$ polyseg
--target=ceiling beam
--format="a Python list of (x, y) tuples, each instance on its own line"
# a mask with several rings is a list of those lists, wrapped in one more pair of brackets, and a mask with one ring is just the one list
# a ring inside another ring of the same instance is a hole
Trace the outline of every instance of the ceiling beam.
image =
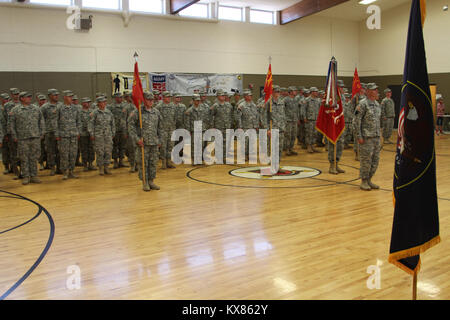
[(172, 14), (176, 14), (182, 10), (185, 9), (193, 4), (194, 4), (200, 0), (170, 0), (170, 13)]
[(287, 8), (283, 10), (279, 11), (280, 19), (280, 24), (284, 25), (288, 23), (302, 18), (316, 13), (321, 11), (335, 6), (342, 3), (349, 1), (350, 0), (302, 0), (302, 1)]

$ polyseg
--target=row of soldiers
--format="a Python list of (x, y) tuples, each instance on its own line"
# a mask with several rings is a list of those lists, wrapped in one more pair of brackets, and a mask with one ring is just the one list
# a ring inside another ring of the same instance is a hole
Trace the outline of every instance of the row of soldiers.
[[(76, 178), (74, 171), (76, 160), (80, 153), (85, 171), (95, 169), (93, 163), (95, 158), (101, 175), (110, 174), (109, 165), (113, 158), (115, 168), (128, 166), (123, 162), (126, 154), (130, 163), (130, 172), (141, 167), (142, 149), (145, 149), (146, 173), (139, 172), (139, 177), (148, 183), (143, 190), (160, 189), (152, 182), (156, 175), (156, 164), (159, 157), (162, 161), (162, 168), (174, 168), (171, 158), (173, 143), (171, 136), (174, 129), (185, 128), (193, 134), (195, 121), (202, 121), (202, 132), (210, 128), (222, 130), (226, 152), (225, 129), (278, 129), (280, 134), (280, 159), (283, 149), (288, 156), (298, 154), (293, 150), (296, 138), (309, 153), (317, 152), (313, 144), (323, 146), (323, 137), (314, 129), (324, 92), (314, 88), (294, 87), (284, 88), (274, 86), (272, 101), (265, 103), (264, 96), (254, 103), (251, 90), (245, 90), (243, 99), (239, 94), (230, 95), (219, 89), (216, 93), (216, 101), (210, 103), (205, 93), (194, 94), (189, 108), (183, 104), (181, 95), (167, 92), (146, 92), (142, 109), (143, 129), (141, 130), (136, 109), (132, 103), (131, 92), (113, 94), (113, 103), (107, 104), (106, 94), (98, 93), (94, 104), (89, 97), (81, 98), (81, 106), (76, 95), (70, 91), (64, 91), (63, 102), (59, 101), (59, 90), (49, 89), (47, 95), (37, 94), (37, 104), (31, 104), (32, 95), (12, 87), (9, 94), (0, 95), (2, 105), (0, 123), (3, 160), (5, 173), (14, 172), (17, 176), (22, 175), (24, 184), (40, 182), (37, 176), (37, 170), (30, 164), (39, 160), (42, 166), (44, 153), (51, 176), (61, 170), (64, 175), (62, 179)], [(345, 91), (343, 82), (339, 81), (338, 85), (345, 100), (344, 106), (346, 126), (346, 133), (341, 140), (346, 146), (352, 142), (359, 157), (357, 138), (354, 118), (360, 101), (365, 100), (365, 83), (361, 92), (352, 99)], [(333, 151), (334, 145), (329, 145), (330, 172), (335, 174), (345, 172), (334, 163)], [(393, 101), (384, 102), (387, 98), (382, 103), (385, 107), (381, 113), (393, 123)], [(339, 142), (337, 149), (338, 161), (342, 152)], [(20, 162), (21, 172), (17, 169)]]

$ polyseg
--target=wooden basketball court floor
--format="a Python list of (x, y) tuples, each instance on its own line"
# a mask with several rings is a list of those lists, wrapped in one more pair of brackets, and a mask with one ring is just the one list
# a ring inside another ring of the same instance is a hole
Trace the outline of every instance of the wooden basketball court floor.
[[(62, 182), (60, 176), (50, 177), (47, 170), (40, 172), (42, 184), (23, 186), (10, 175), (0, 177), (0, 189), (10, 193), (0, 192), (0, 295), (7, 299), (411, 299), (412, 277), (387, 262), (393, 215), (392, 184), (395, 145), (386, 145), (382, 151), (380, 165), (374, 180), (383, 189), (369, 192), (359, 191), (359, 163), (355, 161), (352, 150), (345, 150), (341, 166), (348, 172), (337, 176), (329, 174), (326, 152), (310, 155), (296, 146), (299, 156), (284, 157), (281, 164), (310, 167), (321, 170), (321, 174), (312, 178), (282, 181), (267, 181), (235, 177), (228, 173), (238, 166), (224, 165), (194, 167), (183, 165), (171, 170), (158, 170), (156, 182), (162, 187), (160, 191), (142, 192), (140, 181), (125, 168), (114, 170), (112, 176), (98, 176), (97, 171), (85, 173), (77, 168), (79, 179)], [(436, 140), (438, 193), (439, 197), (441, 243), (422, 255), (422, 267), (418, 280), (418, 299), (450, 299), (450, 259), (448, 242), (450, 225), (450, 136), (437, 136)], [(367, 282), (371, 265), (379, 267), (380, 289), (368, 289)]]

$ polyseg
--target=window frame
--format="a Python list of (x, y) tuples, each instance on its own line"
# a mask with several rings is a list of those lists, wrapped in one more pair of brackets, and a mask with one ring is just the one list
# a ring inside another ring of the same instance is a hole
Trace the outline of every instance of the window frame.
[[(244, 18), (245, 12), (244, 14), (244, 9), (243, 7), (239, 7), (226, 5), (220, 5), (220, 1), (219, 4), (217, 14), (217, 19), (220, 20), (228, 21), (241, 22), (245, 22), (245, 16)], [(230, 19), (225, 19), (220, 17), (220, 8), (225, 8), (240, 9), (241, 13), (241, 18), (240, 20)]]
[[(275, 19), (275, 15), (274, 11), (271, 11), (259, 9), (254, 9), (250, 8), (249, 17), (249, 22), (252, 23), (263, 24), (270, 25), (274, 25), (276, 23)], [(271, 13), (272, 18), (272, 22), (270, 23), (260, 22), (256, 22), (252, 21), (251, 16), (252, 11), (262, 12)]]
[[(159, 0), (161, 4), (161, 10), (160, 12), (150, 11), (132, 10), (131, 7), (131, 1), (134, 1), (132, 0), (127, 0), (128, 4), (129, 13), (130, 12), (132, 12), (138, 14), (156, 14), (165, 15), (165, 1), (169, 1), (167, 0)], [(121, 0), (123, 1), (125, 0)]]
[[(204, 19), (208, 19), (210, 18), (209, 5), (210, 4), (206, 3), (199, 2), (194, 4), (184, 9), (179, 12), (178, 13), (179, 16), (185, 18)], [(195, 6), (201, 6), (206, 8), (206, 16), (200, 16), (188, 15), (182, 14), (183, 11), (193, 7)]]
[[(112, 11), (118, 12), (116, 11), (121, 11), (123, 7), (122, 0), (114, 0), (118, 3), (118, 7), (116, 8), (109, 8), (101, 7), (87, 6), (84, 4), (85, 0), (81, 0), (81, 9), (92, 10)], [(103, 1), (104, 3), (104, 0)]]

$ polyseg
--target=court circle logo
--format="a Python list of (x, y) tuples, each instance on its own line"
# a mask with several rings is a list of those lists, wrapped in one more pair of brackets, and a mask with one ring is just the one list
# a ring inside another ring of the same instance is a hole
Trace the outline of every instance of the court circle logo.
[(289, 180), (311, 178), (317, 176), (321, 174), (320, 170), (308, 167), (292, 166), (282, 166), (277, 174), (270, 176), (265, 176), (260, 174), (260, 169), (265, 167), (250, 167), (238, 168), (230, 171), (229, 174), (236, 177), (253, 179), (268, 180)]

